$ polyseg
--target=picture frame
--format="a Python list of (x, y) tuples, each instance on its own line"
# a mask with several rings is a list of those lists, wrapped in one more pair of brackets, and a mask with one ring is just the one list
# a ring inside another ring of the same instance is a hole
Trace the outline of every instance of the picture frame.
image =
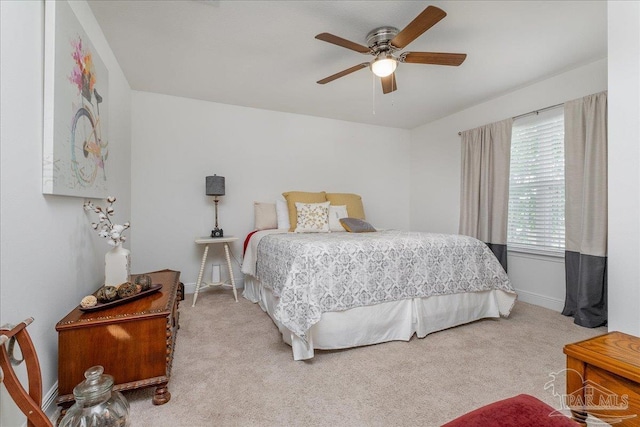
[(73, 196), (87, 198), (105, 198), (108, 194), (107, 168), (108, 162), (108, 89), (109, 81), (108, 70), (68, 1), (45, 0), (44, 117), (42, 171), (43, 194)]

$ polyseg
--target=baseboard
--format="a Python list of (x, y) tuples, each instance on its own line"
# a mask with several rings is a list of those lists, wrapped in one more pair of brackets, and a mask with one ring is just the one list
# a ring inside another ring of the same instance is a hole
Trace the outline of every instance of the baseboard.
[(184, 283), (184, 290), (185, 294), (192, 294), (195, 292), (195, 288), (196, 284), (194, 283)]
[[(57, 424), (57, 419), (59, 418), (60, 410), (59, 406), (55, 404), (55, 401), (58, 396), (58, 382), (56, 381), (49, 391), (43, 396), (42, 409), (45, 413), (54, 426)], [(28, 426), (26, 420), (22, 427)]]
[[(195, 293), (195, 291), (196, 283), (194, 282), (192, 283), (184, 283), (185, 294), (191, 294)], [(237, 289), (243, 289), (244, 287), (244, 280), (242, 279), (235, 279), (236, 283), (235, 282), (236, 288)]]
[(519, 289), (514, 289), (518, 295), (518, 300), (528, 303), (544, 307), (558, 312), (562, 312), (564, 305), (564, 300), (559, 299), (550, 297)]

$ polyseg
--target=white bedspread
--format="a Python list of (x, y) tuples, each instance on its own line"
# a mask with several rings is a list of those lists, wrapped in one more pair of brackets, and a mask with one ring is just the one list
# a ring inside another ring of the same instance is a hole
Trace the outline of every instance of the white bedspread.
[(241, 268), (242, 273), (256, 277), (256, 265), (258, 250), (258, 244), (263, 237), (272, 234), (284, 234), (288, 233), (288, 229), (270, 229), (266, 230), (261, 230), (254, 233), (251, 237), (245, 252), (243, 256), (243, 260)]
[(339, 311), (404, 299), (499, 289), (511, 294), (515, 294), (506, 274), (489, 248), (481, 241), (465, 236), (388, 230), (374, 233), (324, 233), (320, 234), (268, 233), (255, 241), (258, 255), (256, 264), (251, 258), (256, 254), (245, 255), (242, 272), (255, 276), (280, 299), (274, 313), (274, 317), (304, 341), (311, 326), (320, 320), (322, 313)]

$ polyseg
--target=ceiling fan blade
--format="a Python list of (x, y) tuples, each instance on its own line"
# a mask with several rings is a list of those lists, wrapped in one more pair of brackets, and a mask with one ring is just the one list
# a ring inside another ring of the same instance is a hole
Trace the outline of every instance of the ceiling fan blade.
[(315, 36), (316, 39), (330, 43), (349, 49), (353, 50), (360, 53), (366, 54), (370, 53), (370, 49), (367, 47), (345, 39), (328, 33), (322, 33)]
[(369, 66), (369, 62), (365, 62), (349, 68), (337, 73), (316, 82), (319, 84), (325, 84), (359, 70), (361, 69)]
[(446, 16), (446, 13), (441, 9), (434, 6), (429, 6), (392, 39), (390, 43), (398, 49), (402, 49)]
[(396, 90), (397, 90), (397, 86), (396, 82), (395, 73), (392, 73), (392, 74), (386, 77), (382, 77), (381, 79), (383, 94), (387, 94)]
[(447, 53), (425, 52), (405, 52), (400, 55), (399, 60), (401, 62), (423, 64), (445, 65), (452, 66), (458, 66), (462, 64), (466, 58), (467, 54), (455, 53)]

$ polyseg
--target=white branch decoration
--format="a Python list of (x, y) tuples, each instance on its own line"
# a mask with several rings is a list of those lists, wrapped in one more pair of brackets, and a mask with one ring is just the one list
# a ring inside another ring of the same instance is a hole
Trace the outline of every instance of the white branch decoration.
[(109, 205), (104, 209), (99, 206), (95, 206), (91, 201), (85, 201), (83, 208), (87, 211), (91, 210), (98, 214), (99, 223), (92, 222), (91, 225), (93, 229), (98, 231), (99, 236), (107, 239), (107, 243), (111, 246), (116, 246), (126, 240), (126, 236), (123, 236), (123, 232), (130, 227), (130, 223), (126, 221), (123, 225), (115, 224), (110, 220), (114, 213), (113, 205), (117, 199), (111, 195), (106, 199)]

